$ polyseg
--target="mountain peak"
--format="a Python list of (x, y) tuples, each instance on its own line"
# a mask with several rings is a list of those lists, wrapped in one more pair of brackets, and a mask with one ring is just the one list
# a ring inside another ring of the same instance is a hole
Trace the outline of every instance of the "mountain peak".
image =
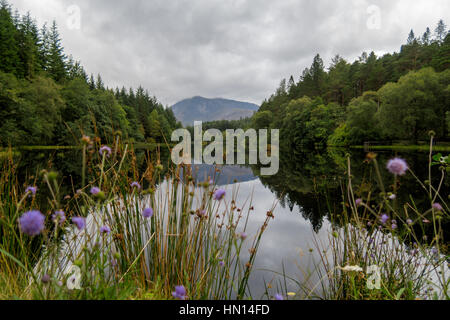
[(231, 120), (237, 120), (244, 118), (251, 117), (255, 111), (259, 109), (258, 105), (251, 103), (221, 98), (212, 98), (212, 99), (199, 96), (194, 96), (194, 97), (180, 101), (171, 107), (177, 119), (182, 122), (184, 126), (189, 125), (193, 125), (193, 121), (200, 121)]

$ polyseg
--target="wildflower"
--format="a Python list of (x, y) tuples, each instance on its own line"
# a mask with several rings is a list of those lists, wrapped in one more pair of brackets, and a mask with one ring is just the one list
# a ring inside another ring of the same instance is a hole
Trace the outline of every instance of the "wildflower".
[(106, 152), (106, 156), (109, 157), (112, 153), (112, 151), (110, 147), (106, 146), (102, 146), (99, 151), (100, 156), (103, 156), (103, 153)]
[(185, 290), (184, 286), (180, 285), (175, 287), (175, 291), (173, 293), (172, 291), (172, 296), (177, 299), (184, 300), (186, 299), (186, 288)]
[(82, 140), (83, 143), (87, 145), (92, 144), (92, 142), (89, 136), (83, 135), (81, 140)]
[(223, 199), (224, 195), (225, 197), (226, 191), (222, 189), (218, 189), (214, 194), (214, 200), (219, 200)]
[(431, 221), (427, 219), (423, 219), (423, 223), (427, 224), (431, 223)]
[(406, 222), (408, 225), (412, 225), (413, 223), (414, 222), (410, 219), (407, 219)]
[(247, 234), (244, 232), (243, 232), (239, 235), (242, 240), (245, 240), (247, 238)]
[(78, 266), (74, 265), (72, 265), (66, 273), (66, 275), (68, 274), (69, 276), (66, 283), (69, 290), (73, 290), (77, 289), (77, 290), (81, 289), (81, 270)]
[(84, 229), (86, 225), (86, 221), (85, 218), (81, 217), (74, 217), (73, 216), (72, 221), (76, 226), (79, 229), (77, 230), (82, 230)]
[(368, 227), (371, 227), (372, 226), (372, 222), (370, 221), (368, 221), (367, 224)]
[(219, 261), (219, 266), (223, 267), (225, 264), (226, 263), (222, 260)]
[(101, 191), (98, 187), (92, 187), (90, 191), (91, 194), (94, 195), (98, 195)]
[(112, 231), (111, 230), (108, 226), (102, 226), (100, 229), (100, 233), (103, 234), (108, 234)]
[(438, 252), (437, 248), (433, 247), (431, 250), (431, 252), (433, 255), (437, 255), (438, 253)]
[(397, 224), (396, 223), (392, 223), (391, 227), (393, 230), (397, 229)]
[(44, 284), (45, 284), (49, 283), (51, 279), (49, 275), (47, 274), (46, 274), (41, 278), (41, 282)]
[(395, 158), (388, 161), (387, 168), (392, 174), (399, 175), (404, 175), (408, 169), (408, 166), (405, 160), (399, 158)]
[(363, 269), (361, 267), (357, 266), (352, 266), (348, 265), (344, 267), (339, 267), (342, 271), (349, 272), (363, 272)]
[(276, 293), (278, 294), (274, 294), (276, 295), (274, 296), (275, 300), (284, 300), (284, 297), (280, 294)]
[(292, 292), (288, 292), (287, 294), (288, 296), (292, 296), (292, 297), (296, 295), (296, 293)]
[(55, 212), (52, 216), (52, 220), (55, 224), (56, 223), (60, 222), (58, 223), (61, 225), (65, 222), (66, 218), (64, 211), (60, 210), (59, 211), (55, 211)]
[(396, 195), (395, 194), (391, 194), (389, 197), (390, 200), (395, 200), (396, 199)]
[(130, 186), (133, 188), (137, 188), (135, 189), (139, 190), (141, 189), (141, 186), (138, 182), (134, 181), (136, 182), (132, 182)]
[(30, 193), (30, 197), (33, 196), (35, 196), (37, 191), (37, 187), (32, 186), (28, 186), (25, 191), (25, 193)]
[(151, 208), (148, 208), (144, 209), (142, 214), (144, 218), (151, 218), (153, 215), (153, 209)]
[(362, 203), (362, 199), (356, 199), (355, 202), (356, 206), (360, 206)]
[(45, 226), (44, 227), (45, 216), (39, 211), (33, 210), (35, 211), (30, 211), (23, 214), (21, 218), (19, 220), (20, 228), (22, 232), (30, 236), (35, 236), (39, 234), (43, 231)]
[(386, 224), (387, 220), (388, 222), (389, 216), (386, 214), (384, 214), (382, 215), (380, 220), (383, 225)]
[(443, 208), (440, 203), (433, 203), (432, 208), (438, 211), (443, 211)]

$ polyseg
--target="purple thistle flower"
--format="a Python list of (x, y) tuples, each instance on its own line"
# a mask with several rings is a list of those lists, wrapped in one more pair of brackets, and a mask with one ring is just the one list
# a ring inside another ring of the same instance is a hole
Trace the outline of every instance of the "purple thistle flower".
[(172, 296), (177, 299), (184, 300), (186, 299), (186, 288), (185, 290), (184, 286), (180, 285), (175, 287), (175, 291), (173, 293), (172, 291)]
[(102, 226), (100, 229), (100, 233), (103, 234), (108, 234), (112, 231), (111, 230), (108, 226)]
[(399, 158), (395, 158), (388, 161), (387, 168), (392, 174), (399, 175), (404, 175), (408, 169), (408, 166), (405, 160)]
[(110, 147), (106, 146), (102, 146), (99, 151), (99, 153), (102, 157), (103, 155), (103, 153), (106, 152), (106, 156), (109, 157), (112, 153), (112, 151)]
[(132, 187), (130, 188), (137, 188), (135, 189), (139, 190), (141, 189), (141, 185), (136, 181), (134, 182), (132, 182), (130, 186)]
[(143, 210), (142, 214), (144, 218), (151, 218), (153, 216), (153, 212), (154, 213), (152, 208), (147, 208)]
[(72, 221), (76, 226), (79, 229), (77, 230), (82, 230), (84, 229), (86, 225), (86, 221), (85, 218), (81, 217), (74, 217), (73, 216)]
[(225, 264), (226, 263), (222, 260), (219, 261), (219, 266), (223, 267)]
[(222, 200), (226, 193), (226, 191), (222, 189), (218, 189), (214, 194), (214, 200)]
[(242, 240), (245, 240), (247, 238), (247, 234), (244, 232), (243, 232), (239, 235)]
[(40, 234), (44, 229), (45, 216), (39, 211), (35, 210), (34, 211), (30, 211), (23, 214), (19, 220), (20, 228), (22, 232), (30, 236), (35, 236)]
[(356, 199), (355, 202), (356, 206), (360, 206), (362, 203), (362, 199)]
[(443, 208), (440, 203), (433, 203), (432, 208), (438, 211), (443, 211)]
[(37, 187), (32, 186), (28, 186), (25, 191), (25, 193), (30, 193), (30, 197), (33, 196), (35, 196), (37, 191)]
[(65, 222), (66, 218), (64, 211), (60, 210), (59, 211), (55, 211), (55, 212), (52, 216), (52, 221), (55, 223), (59, 222), (60, 226), (61, 225)]
[(387, 214), (383, 214), (380, 219), (380, 220), (383, 225), (386, 224), (387, 220), (388, 222), (389, 216)]
[(280, 294), (276, 293), (278, 294), (274, 294), (276, 295), (274, 296), (275, 300), (284, 300), (284, 297)]
[(391, 227), (393, 230), (397, 229), (397, 224), (393, 223), (392, 223)]
[(92, 195), (96, 195), (100, 193), (102, 191), (97, 187), (92, 187), (90, 191), (90, 192)]
[(51, 280), (50, 276), (47, 274), (46, 274), (41, 278), (41, 282), (44, 284), (46, 284), (50, 282)]

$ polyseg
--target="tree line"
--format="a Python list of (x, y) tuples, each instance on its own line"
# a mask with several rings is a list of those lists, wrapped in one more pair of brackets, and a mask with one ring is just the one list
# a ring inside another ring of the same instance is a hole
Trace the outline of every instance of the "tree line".
[(443, 21), (440, 20), (433, 35), (429, 27), (420, 38), (411, 30), (406, 44), (402, 46), (400, 52), (377, 57), (374, 52), (364, 53), (351, 64), (337, 54), (326, 71), (321, 55), (316, 55), (310, 68), (304, 69), (297, 83), (292, 77), (282, 80), (274, 94), (263, 102), (259, 110), (252, 118), (252, 126), (258, 128), (280, 128), (282, 142), (290, 148), (298, 148), (320, 144), (339, 145), (361, 144), (365, 141), (403, 140), (408, 143), (426, 139), (429, 131), (433, 130), (439, 140), (450, 140), (450, 35)]
[(56, 22), (52, 23), (50, 27), (45, 23), (40, 29), (29, 13), (21, 15), (10, 6), (6, 0), (0, 0), (0, 120), (0, 145), (74, 145), (83, 135), (96, 136), (106, 142), (116, 134), (121, 134), (124, 139), (136, 142), (163, 142), (170, 139), (171, 131), (180, 126), (170, 108), (166, 108), (153, 96), (141, 87), (137, 89), (111, 88), (105, 87), (101, 76), (88, 75), (80, 63), (64, 53)]

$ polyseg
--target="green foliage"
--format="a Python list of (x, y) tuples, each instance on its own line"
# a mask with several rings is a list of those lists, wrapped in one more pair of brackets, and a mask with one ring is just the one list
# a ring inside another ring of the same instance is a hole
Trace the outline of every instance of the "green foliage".
[(287, 86), (283, 79), (279, 87), (271, 97), (263, 102), (259, 110), (252, 118), (253, 125), (257, 128), (281, 128), (282, 145), (290, 151), (297, 152), (302, 148), (328, 144), (335, 145), (361, 144), (366, 141), (407, 140), (411, 141), (426, 140), (428, 131), (435, 130), (439, 140), (449, 140), (449, 95), (450, 37), (447, 33), (445, 24), (440, 21), (433, 37), (429, 27), (421, 39), (416, 38), (412, 29), (409, 35), (407, 44), (402, 46), (400, 52), (377, 57), (373, 51), (368, 55), (365, 51), (358, 60), (350, 64), (338, 55), (334, 57), (328, 71), (325, 71), (323, 62), (319, 55), (315, 56), (311, 67), (304, 70), (298, 83), (291, 76)]
[(143, 142), (151, 137), (151, 141), (164, 142), (163, 136), (168, 137), (173, 129), (179, 127), (172, 111), (165, 108), (153, 97), (141, 87), (135, 92), (131, 89), (113, 90), (106, 88), (100, 74), (95, 81), (93, 76), (89, 79), (82, 66), (64, 53), (56, 23), (49, 29), (46, 24), (39, 30), (35, 22), (28, 14), (22, 17), (12, 15), (11, 8), (5, 1), (1, 1), (0, 10), (0, 113), (2, 121), (0, 125), (0, 145), (76, 145), (83, 134), (98, 137), (107, 143), (119, 131), (131, 141)]

